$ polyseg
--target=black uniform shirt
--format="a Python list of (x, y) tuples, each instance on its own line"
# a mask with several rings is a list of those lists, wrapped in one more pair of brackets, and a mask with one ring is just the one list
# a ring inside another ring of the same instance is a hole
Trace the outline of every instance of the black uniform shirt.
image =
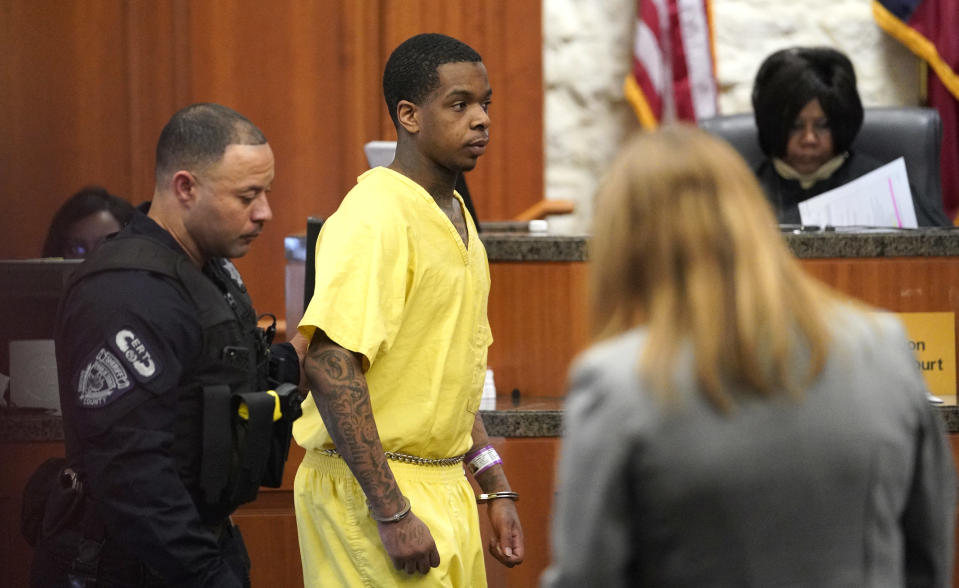
[[(201, 352), (203, 334), (194, 305), (170, 279), (138, 269), (94, 274), (77, 283), (64, 302), (58, 322), (56, 342), (68, 461), (82, 472), (89, 495), (105, 527), (110, 543), (160, 572), (169, 582), (203, 586), (240, 586), (240, 581), (222, 560), (213, 531), (202, 525), (196, 507), (178, 472), (172, 452), (179, 383)], [(139, 211), (124, 231), (146, 235), (185, 255), (171, 235)]]

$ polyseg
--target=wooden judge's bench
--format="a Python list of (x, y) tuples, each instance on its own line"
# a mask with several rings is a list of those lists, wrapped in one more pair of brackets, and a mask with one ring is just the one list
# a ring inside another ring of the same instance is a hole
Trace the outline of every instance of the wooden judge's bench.
[[(587, 238), (502, 232), (482, 234), (491, 264), (492, 286), (488, 311), (495, 341), (488, 356), (498, 390), (496, 409), (483, 412), (485, 424), (501, 456), (513, 488), (520, 493), (519, 510), (526, 538), (526, 562), (508, 571), (486, 555), (490, 586), (533, 587), (548, 562), (548, 525), (554, 490), (555, 462), (561, 434), (562, 406), (567, 368), (575, 355), (589, 344), (586, 312)], [(903, 313), (953, 313), (942, 316), (954, 335), (959, 314), (959, 232), (947, 229), (878, 233), (821, 232), (784, 235), (789, 245), (809, 273), (845, 293), (880, 308)], [(0, 479), (0, 564), (6, 586), (26, 585), (31, 551), (18, 531), (20, 493), (27, 475), (47, 456), (62, 455), (62, 428), (57, 416), (1, 414), (0, 419), (0, 452), (4, 474)], [(234, 516), (245, 537), (253, 562), (253, 586), (302, 586), (292, 495), (292, 478), (304, 451), (294, 446), (281, 489), (263, 489), (255, 502), (240, 508)], [(954, 456), (959, 455), (959, 412), (954, 405), (939, 408), (952, 442)], [(287, 268), (288, 284), (297, 282), (297, 272), (302, 272), (302, 260), (290, 259)], [(955, 352), (946, 362), (956, 364)], [(484, 546), (490, 532), (484, 527)], [(481, 522), (486, 523), (482, 505)]]

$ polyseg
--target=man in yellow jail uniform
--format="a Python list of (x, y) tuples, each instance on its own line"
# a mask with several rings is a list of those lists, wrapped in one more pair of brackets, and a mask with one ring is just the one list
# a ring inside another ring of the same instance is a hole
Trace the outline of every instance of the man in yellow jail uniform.
[(496, 452), (490, 446), (478, 409), (491, 337), (487, 316), (489, 270), (485, 250), (464, 204), (453, 188), (457, 175), (473, 167), (489, 141), (490, 86), (480, 56), (465, 44), (444, 35), (426, 34), (409, 38), (392, 53), (384, 74), (384, 95), (399, 136), (394, 163), (365, 172), (322, 228), (316, 247), (316, 287), (299, 329), (311, 342), (305, 367), (312, 391), (293, 430), (297, 441), (308, 450), (294, 480), (297, 523), (306, 586), (486, 586), (476, 498), (464, 472), (464, 461), (480, 486), (493, 532), (489, 550), (508, 567), (523, 562), (524, 546), (515, 500)]

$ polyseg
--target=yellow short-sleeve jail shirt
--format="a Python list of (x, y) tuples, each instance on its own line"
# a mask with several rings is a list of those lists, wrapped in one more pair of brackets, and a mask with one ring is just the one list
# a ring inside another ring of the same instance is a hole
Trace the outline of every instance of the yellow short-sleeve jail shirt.
[[(471, 445), (471, 430), (480, 401), (488, 347), (493, 342), (486, 314), (490, 282), (487, 255), (459, 194), (455, 195), (468, 224), (468, 248), (432, 197), (417, 183), (395, 171), (379, 167), (364, 173), (333, 215), (324, 224), (317, 241), (315, 291), (298, 329), (309, 339), (318, 327), (343, 348), (362, 354), (374, 417), (385, 449), (434, 459), (464, 454)], [(303, 404), (303, 416), (294, 423), (295, 440), (306, 449), (334, 447), (311, 396)]]

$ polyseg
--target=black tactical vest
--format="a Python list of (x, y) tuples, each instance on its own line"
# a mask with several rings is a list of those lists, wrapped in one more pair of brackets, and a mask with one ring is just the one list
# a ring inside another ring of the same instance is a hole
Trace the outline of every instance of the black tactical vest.
[[(177, 390), (177, 415), (173, 450), (179, 474), (205, 522), (219, 522), (238, 506), (255, 498), (262, 479), (271, 445), (274, 399), (266, 393), (271, 335), (259, 328), (252, 304), (235, 268), (226, 260), (214, 259), (201, 271), (184, 255), (147, 236), (121, 234), (101, 244), (94, 257), (83, 263), (71, 277), (67, 290), (84, 279), (97, 273), (121, 270), (143, 270), (171, 278), (194, 306), (203, 332), (202, 356), (188, 364), (191, 371), (182, 377)], [(237, 410), (241, 401), (248, 405), (249, 419), (238, 418)]]

